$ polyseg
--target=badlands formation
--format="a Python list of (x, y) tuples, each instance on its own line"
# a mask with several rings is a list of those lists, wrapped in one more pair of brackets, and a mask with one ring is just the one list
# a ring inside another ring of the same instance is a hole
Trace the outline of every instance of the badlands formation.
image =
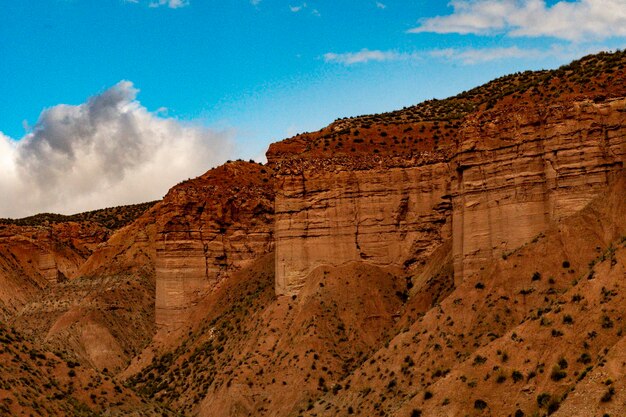
[(267, 164), (232, 161), (173, 187), (161, 201), (64, 218), (51, 215), (0, 223), (0, 415), (366, 416), (621, 416), (626, 408), (626, 174), (626, 53), (592, 55), (553, 71), (525, 72), (503, 77), (449, 99), (432, 101), (389, 113), (338, 120), (318, 132), (301, 134), (269, 146)]

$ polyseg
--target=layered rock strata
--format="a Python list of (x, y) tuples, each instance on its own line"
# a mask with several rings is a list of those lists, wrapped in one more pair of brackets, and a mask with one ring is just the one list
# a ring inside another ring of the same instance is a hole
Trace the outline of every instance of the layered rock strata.
[(446, 163), (436, 163), (417, 167), (384, 169), (350, 170), (339, 167), (332, 171), (305, 170), (299, 175), (279, 175), (277, 181), (276, 210), (276, 294), (296, 294), (304, 284), (305, 277), (313, 270), (322, 265), (338, 266), (351, 261), (365, 262), (377, 266), (401, 267), (409, 263), (424, 263), (436, 247), (450, 235), (450, 227), (446, 220), (450, 212), (449, 191), (449, 169)]
[(507, 253), (530, 241), (546, 230), (549, 224), (579, 211), (599, 193), (604, 190), (615, 175), (620, 175), (626, 156), (626, 99), (616, 99), (603, 102), (584, 101), (546, 108), (527, 106), (485, 113), (468, 119), (461, 132), (458, 154), (452, 159), (455, 174), (451, 180), (452, 196), (453, 251), (456, 281), (473, 274), (492, 260), (507, 256)]
[(515, 106), (505, 106), (467, 116), (456, 132), (452, 144), (444, 147), (432, 144), (431, 149), (405, 156), (398, 154), (346, 157), (304, 157), (311, 146), (297, 138), (271, 146), (267, 156), (277, 174), (276, 203), (276, 294), (296, 294), (310, 272), (321, 265), (337, 266), (352, 261), (361, 261), (380, 266), (420, 266), (449, 236), (453, 239), (452, 252), (456, 282), (478, 271), (492, 260), (503, 256), (542, 233), (551, 222), (577, 212), (606, 187), (623, 166), (626, 153), (626, 100), (622, 98), (561, 102), (548, 107), (531, 103)]
[(28, 226), (0, 225), (0, 306), (9, 311), (15, 311), (41, 290), (55, 284), (75, 277), (80, 266), (91, 253), (109, 237), (109, 231), (99, 225), (89, 222), (78, 223), (71, 222), (44, 226)]
[(215, 169), (198, 178), (181, 184), (173, 188), (158, 207), (156, 242), (156, 317), (157, 327), (176, 328), (184, 324), (191, 310), (207, 292), (212, 290), (231, 271), (236, 270), (273, 249), (273, 187), (270, 172), (261, 165), (243, 162), (233, 162)]

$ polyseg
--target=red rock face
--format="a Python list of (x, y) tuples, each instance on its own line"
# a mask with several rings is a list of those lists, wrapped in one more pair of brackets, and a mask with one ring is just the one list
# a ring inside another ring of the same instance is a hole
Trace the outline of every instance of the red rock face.
[(71, 222), (44, 226), (26, 226), (0, 225), (0, 306), (7, 311), (14, 312), (43, 289), (55, 284), (75, 277), (80, 266), (98, 245), (106, 241), (110, 234), (108, 230), (94, 223), (87, 222), (79, 223)]
[(215, 169), (198, 178), (174, 187), (159, 205), (156, 212), (156, 321), (159, 328), (177, 328), (186, 323), (192, 308), (233, 271), (240, 268), (273, 249), (273, 186), (270, 171), (260, 165), (244, 162), (233, 162)]
[(308, 169), (296, 176), (280, 175), (277, 180), (275, 237), (276, 241), (276, 291), (278, 295), (290, 295), (298, 293), (309, 273), (320, 266), (339, 266), (348, 262), (364, 262), (375, 266), (401, 268), (408, 263), (421, 265), (445, 239), (449, 238), (451, 230), (448, 220), (451, 206), (445, 196), (449, 195), (450, 175), (447, 164), (436, 163), (417, 167), (404, 168), (353, 170), (340, 166), (327, 170)]
[(484, 265), (507, 254), (546, 230), (550, 223), (577, 212), (607, 187), (613, 177), (621, 175), (626, 157), (626, 98), (556, 102), (548, 107), (531, 103), (503, 107), (467, 116), (456, 131), (454, 142), (432, 146), (431, 150), (403, 155), (388, 148), (388, 155), (362, 155), (322, 158), (314, 148), (303, 153), (302, 137), (271, 146), (268, 156), (270, 164), (277, 172), (276, 219), (277, 294), (296, 294), (310, 271), (322, 265), (338, 266), (350, 261), (360, 261), (379, 266), (410, 266), (415, 271), (451, 236), (455, 279), (457, 283), (480, 270)]
[[(20, 310), (14, 322), (22, 331), (39, 340), (64, 348), (69, 347), (87, 362), (99, 369), (119, 371), (149, 342), (159, 329), (165, 334), (188, 324), (189, 317), (200, 300), (215, 289), (224, 278), (272, 249), (273, 184), (270, 171), (260, 165), (246, 162), (234, 162), (212, 170), (200, 177), (175, 186), (162, 201), (152, 207), (133, 223), (117, 231), (105, 242), (92, 243), (65, 225), (67, 238), (76, 240), (77, 250), (83, 257), (76, 255), (71, 264), (64, 258), (59, 262), (56, 252), (37, 252), (35, 243), (31, 242), (24, 255), (24, 265), (34, 265), (32, 291), (23, 279), (16, 278), (22, 292), (29, 294), (50, 285), (50, 291), (23, 307), (28, 297), (14, 308)], [(49, 280), (58, 269), (68, 272), (68, 282), (51, 286)], [(15, 244), (10, 247), (15, 253), (21, 246)], [(24, 239), (13, 234), (12, 239)]]
[(620, 98), (597, 103), (587, 100), (556, 105), (548, 108), (535, 106), (520, 106), (484, 113), (468, 118), (461, 131), (458, 152), (451, 162), (455, 169), (451, 181), (453, 209), (452, 214), (455, 274), (457, 282), (479, 271), (481, 267), (530, 241), (546, 230), (550, 223), (571, 215), (580, 210), (602, 191), (606, 190), (611, 180), (621, 174), (626, 158), (626, 99)]

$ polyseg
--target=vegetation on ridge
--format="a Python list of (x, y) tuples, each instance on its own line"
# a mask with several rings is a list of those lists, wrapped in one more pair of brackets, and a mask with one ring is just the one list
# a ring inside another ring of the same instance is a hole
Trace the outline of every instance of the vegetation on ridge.
[(109, 229), (114, 230), (118, 229), (132, 222), (150, 208), (158, 202), (156, 201), (143, 203), (106, 208), (70, 215), (65, 215), (50, 213), (44, 213), (19, 219), (0, 219), (0, 224), (4, 224), (22, 226), (41, 226), (55, 223), (74, 222), (92, 222), (97, 223)]
[(374, 155), (410, 155), (416, 153), (445, 151), (454, 141), (465, 117), (482, 112), (496, 110), (506, 111), (510, 106), (539, 105), (554, 105), (587, 99), (598, 101), (626, 95), (626, 51), (617, 51), (612, 53), (606, 52), (587, 56), (554, 70), (526, 71), (504, 76), (450, 98), (428, 100), (416, 105), (385, 113), (337, 119), (333, 123), (317, 132), (306, 132), (269, 146), (268, 158), (270, 163), (286, 155), (300, 158), (304, 152), (315, 157), (343, 156), (354, 157), (368, 157)]

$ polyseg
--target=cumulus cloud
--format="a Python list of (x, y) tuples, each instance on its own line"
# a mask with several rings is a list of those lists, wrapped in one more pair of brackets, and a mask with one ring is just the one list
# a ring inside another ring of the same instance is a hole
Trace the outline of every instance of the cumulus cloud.
[(325, 62), (345, 65), (351, 65), (365, 63), (373, 61), (380, 62), (416, 59), (420, 56), (415, 53), (402, 53), (394, 51), (371, 50), (367, 49), (363, 49), (357, 52), (337, 53), (330, 52), (323, 55)]
[(375, 2), (377, 8), (382, 9), (386, 9), (386, 4), (377, 1), (376, 4)]
[(200, 175), (213, 166), (233, 156), (233, 132), (218, 132), (196, 124), (185, 123), (150, 112), (136, 100), (137, 91), (131, 82), (123, 81), (80, 105), (60, 105), (44, 110), (29, 134), (17, 141), (0, 133), (0, 208), (0, 217), (20, 217), (42, 212), (72, 213), (110, 206), (151, 200), (162, 197), (169, 188), (181, 180)]
[(560, 1), (549, 7), (544, 0), (454, 0), (449, 3), (453, 9), (453, 14), (424, 19), (418, 27), (408, 30), (412, 33), (430, 32), (487, 35), (503, 33), (513, 37), (538, 37), (545, 36), (572, 41), (600, 40), (626, 36), (626, 9), (624, 0), (592, 0)]

